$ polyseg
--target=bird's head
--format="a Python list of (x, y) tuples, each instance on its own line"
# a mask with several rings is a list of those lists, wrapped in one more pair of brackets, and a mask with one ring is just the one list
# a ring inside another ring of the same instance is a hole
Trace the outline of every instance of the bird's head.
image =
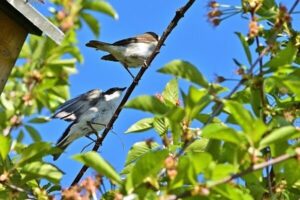
[(118, 99), (122, 94), (122, 92), (127, 88), (125, 87), (122, 88), (116, 87), (112, 88), (111, 88), (104, 92), (103, 94), (107, 101), (115, 99)]

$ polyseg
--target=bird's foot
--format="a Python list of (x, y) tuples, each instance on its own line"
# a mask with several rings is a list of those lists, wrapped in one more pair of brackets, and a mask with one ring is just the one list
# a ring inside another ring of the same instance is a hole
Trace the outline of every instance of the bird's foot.
[(98, 131), (91, 125), (96, 123), (89, 121), (87, 121), (87, 125), (90, 127), (94, 134), (95, 133), (97, 136), (98, 134), (97, 135)]
[[(95, 143), (97, 141), (88, 135), (84, 136), (89, 139)], [(98, 134), (96, 134), (97, 136), (97, 140), (99, 136), (98, 135)]]
[(142, 67), (147, 68), (148, 66), (147, 60), (146, 59), (143, 63)]

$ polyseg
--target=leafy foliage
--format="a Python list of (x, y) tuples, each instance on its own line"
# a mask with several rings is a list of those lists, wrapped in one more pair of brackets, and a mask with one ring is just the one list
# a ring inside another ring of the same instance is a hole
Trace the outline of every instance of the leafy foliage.
[[(224, 20), (233, 15), (240, 13), (250, 18), (248, 33), (235, 32), (248, 63), (242, 63), (235, 59), (239, 80), (235, 88), (227, 88), (221, 84), (227, 78), (219, 77), (219, 83), (209, 83), (198, 67), (187, 61), (178, 59), (170, 62), (157, 71), (173, 77), (162, 90), (161, 94), (137, 96), (128, 101), (125, 108), (150, 113), (150, 117), (141, 119), (128, 128), (127, 133), (140, 134), (145, 131), (156, 131), (159, 141), (148, 140), (135, 143), (129, 151), (123, 168), (120, 173), (96, 152), (90, 152), (74, 155), (74, 159), (95, 170), (99, 175), (94, 179), (88, 177), (81, 184), (61, 191), (61, 196), (65, 199), (84, 197), (96, 199), (97, 194), (101, 193), (103, 199), (237, 199), (300, 199), (300, 172), (299, 165), (300, 151), (299, 142), (300, 132), (296, 122), (300, 115), (299, 108), (300, 81), (299, 66), (299, 52), (300, 36), (292, 20), (293, 12), (272, 0), (259, 1), (242, 0), (240, 6), (221, 5), (215, 1), (210, 2), (209, 21), (217, 26)], [(76, 45), (77, 39), (76, 31), (81, 27), (82, 22), (86, 23), (93, 33), (98, 37), (100, 24), (93, 16), (93, 12), (102, 12), (114, 18), (118, 17), (113, 8), (105, 1), (80, 0), (72, 2), (72, 6), (66, 1), (54, 1), (61, 9), (50, 19), (64, 30), (66, 37), (62, 45), (57, 46), (47, 38), (30, 37), (20, 55), (21, 65), (14, 68), (0, 100), (0, 131), (4, 134), (0, 135), (0, 198), (6, 197), (23, 199), (32, 197), (40, 199), (50, 198), (54, 191), (60, 190), (59, 182), (64, 173), (53, 164), (44, 161), (44, 157), (57, 152), (49, 143), (45, 142), (34, 126), (38, 123), (46, 123), (49, 119), (41, 114), (44, 109), (52, 111), (69, 96), (69, 76), (76, 71), (76, 63), (84, 61)], [(103, 192), (105, 176), (113, 186), (107, 191)], [(32, 138), (32, 144), (23, 144), (24, 133)], [(10, 133), (18, 129), (18, 136), (13, 139)], [(187, 89), (180, 84), (183, 79), (188, 85)]]
[[(69, 98), (69, 79), (70, 75), (76, 73), (76, 64), (83, 62), (83, 58), (77, 45), (77, 32), (81, 27), (81, 22), (86, 22), (95, 35), (99, 37), (100, 24), (92, 14), (97, 12), (106, 14), (116, 19), (118, 15), (109, 3), (105, 1), (90, 1), (86, 0), (68, 1), (59, 1), (53, 0), (56, 10), (49, 19), (65, 33), (65, 37), (61, 45), (57, 45), (47, 37), (39, 37), (31, 35), (25, 43), (19, 56), (18, 65), (14, 67), (4, 90), (1, 95), (0, 106), (0, 142), (1, 146), (0, 151), (0, 199), (26, 199), (31, 198), (46, 199), (50, 199), (51, 193), (60, 190), (60, 181), (64, 173), (53, 164), (44, 161), (44, 157), (52, 154), (57, 151), (50, 143), (44, 142), (42, 136), (34, 126), (38, 123), (45, 123), (49, 121), (48, 117), (42, 116), (45, 110), (52, 112), (63, 102)], [(23, 137), (27, 134), (32, 140), (32, 144), (24, 144)], [(12, 132), (17, 132), (17, 138), (12, 138)]]

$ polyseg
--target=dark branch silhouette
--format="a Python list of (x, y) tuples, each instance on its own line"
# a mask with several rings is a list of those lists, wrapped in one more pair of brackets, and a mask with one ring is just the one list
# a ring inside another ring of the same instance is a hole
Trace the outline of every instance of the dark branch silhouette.
[[(169, 35), (177, 25), (180, 19), (184, 17), (184, 15), (193, 4), (196, 0), (189, 0), (184, 6), (177, 10), (175, 15), (174, 17), (171, 21), (159, 40), (157, 45), (151, 56), (149, 56), (129, 87), (121, 102), (110, 121), (107, 125), (101, 136), (96, 142), (92, 150), (97, 151), (102, 144), (105, 138), (113, 126), (114, 123), (118, 117), (123, 107), (128, 100), (138, 83), (143, 75), (151, 64), (154, 59), (159, 52), (165, 41)], [(73, 181), (71, 185), (72, 186), (77, 184), (80, 180), (88, 168), (87, 166), (83, 166)]]

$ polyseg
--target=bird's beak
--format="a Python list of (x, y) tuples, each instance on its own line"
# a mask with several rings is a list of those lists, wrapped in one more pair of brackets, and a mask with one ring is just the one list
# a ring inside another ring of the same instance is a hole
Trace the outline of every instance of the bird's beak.
[(128, 87), (123, 87), (125, 88), (120, 88), (121, 91), (123, 91)]

